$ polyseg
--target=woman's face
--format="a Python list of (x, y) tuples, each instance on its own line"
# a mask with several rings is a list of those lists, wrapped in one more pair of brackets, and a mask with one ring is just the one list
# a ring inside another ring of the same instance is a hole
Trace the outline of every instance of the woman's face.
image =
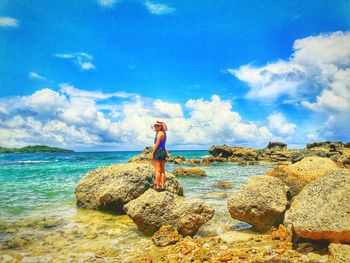
[(159, 124), (155, 124), (154, 126), (156, 131), (159, 131), (161, 128)]

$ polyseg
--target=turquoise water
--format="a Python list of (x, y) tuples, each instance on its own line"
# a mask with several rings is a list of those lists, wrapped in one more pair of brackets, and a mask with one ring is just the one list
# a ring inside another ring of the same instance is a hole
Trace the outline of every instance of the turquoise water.
[[(138, 255), (142, 255), (155, 247), (150, 238), (142, 233), (127, 215), (117, 215), (107, 212), (76, 208), (74, 188), (85, 173), (99, 166), (124, 162), (141, 152), (97, 152), (83, 153), (0, 154), (0, 261), (11, 258), (15, 254), (17, 258), (23, 258), (22, 262), (47, 262), (51, 259), (55, 262), (110, 262), (111, 257), (116, 262), (128, 262)], [(262, 175), (272, 164), (263, 163), (259, 165), (240, 166), (234, 163), (213, 163), (208, 166), (198, 166), (206, 171), (208, 177), (178, 177), (187, 198), (200, 198), (215, 208), (214, 217), (200, 228), (196, 235), (200, 237), (224, 235), (228, 231), (249, 230), (250, 225), (231, 218), (227, 208), (227, 196), (233, 193), (252, 175)], [(206, 151), (172, 151), (173, 156), (184, 155), (186, 159), (194, 158), (198, 159), (210, 154)], [(221, 189), (216, 184), (221, 181), (232, 183), (232, 189)], [(183, 165), (167, 163), (165, 168), (170, 172), (175, 168)]]
[[(102, 165), (109, 165), (115, 163), (125, 162), (132, 157), (141, 152), (105, 152), (49, 153), (13, 154), (0, 154), (0, 219), (17, 217), (32, 213), (34, 211), (51, 211), (58, 207), (71, 207), (75, 206), (75, 201), (74, 188), (84, 174), (88, 171)], [(243, 166), (231, 163), (215, 163), (209, 166), (200, 166), (207, 172), (208, 177), (202, 178), (180, 177), (179, 181), (183, 185), (185, 196), (198, 197), (206, 200), (215, 205), (223, 201), (207, 197), (208, 192), (232, 192), (239, 188), (242, 184), (250, 175), (263, 174), (270, 164)], [(208, 151), (172, 151), (173, 156), (178, 155), (184, 155), (186, 159), (199, 158), (209, 155)], [(226, 190), (217, 188), (216, 183), (220, 181), (228, 181), (233, 185), (233, 189)], [(167, 163), (165, 168), (170, 171), (179, 166), (171, 163)]]

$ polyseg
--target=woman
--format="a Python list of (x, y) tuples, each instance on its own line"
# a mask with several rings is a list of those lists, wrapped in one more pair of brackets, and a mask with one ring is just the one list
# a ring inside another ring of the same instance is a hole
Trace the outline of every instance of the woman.
[(152, 129), (156, 131), (156, 134), (154, 140), (154, 145), (151, 156), (151, 160), (153, 160), (153, 162), (156, 172), (155, 176), (156, 180), (155, 188), (153, 188), (157, 191), (164, 191), (165, 189), (165, 173), (164, 164), (167, 156), (165, 147), (167, 126), (164, 122), (157, 121), (156, 123), (152, 125)]

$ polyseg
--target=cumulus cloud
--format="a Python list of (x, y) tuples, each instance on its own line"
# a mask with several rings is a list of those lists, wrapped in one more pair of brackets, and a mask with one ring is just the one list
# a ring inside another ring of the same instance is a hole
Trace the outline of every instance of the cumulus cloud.
[(300, 88), (308, 82), (304, 67), (294, 63), (290, 63), (283, 61), (278, 61), (262, 67), (255, 67), (251, 65), (244, 65), (237, 70), (235, 69), (228, 69), (228, 72), (234, 75), (242, 81), (248, 83), (250, 89), (246, 96), (249, 99), (270, 100), (274, 100), (284, 95), (294, 98), (301, 95)]
[[(233, 111), (231, 101), (222, 99), (215, 94), (208, 100), (200, 99), (189, 99), (183, 106), (177, 103), (173, 103), (157, 99), (143, 97), (137, 94), (122, 92), (106, 93), (99, 91), (90, 91), (79, 89), (68, 84), (61, 84), (58, 91), (46, 88), (37, 91), (30, 96), (15, 97), (0, 101), (0, 135), (3, 146), (21, 146), (33, 143), (42, 143), (70, 147), (120, 147), (124, 149), (141, 149), (145, 146), (152, 144), (153, 133), (149, 126), (157, 120), (168, 122), (170, 143), (168, 144), (185, 147), (189, 145), (196, 147), (204, 145), (227, 143), (235, 144), (252, 143), (260, 143), (264, 145), (274, 137), (268, 127), (249, 121), (244, 121), (238, 113)], [(184, 111), (188, 111), (188, 115), (184, 115)]]
[(239, 79), (247, 83), (250, 89), (246, 96), (251, 99), (268, 100), (274, 100), (279, 98), (284, 95), (298, 99), (311, 96), (330, 86), (334, 81), (333, 77), (338, 70), (343, 71), (349, 68), (350, 62), (350, 32), (335, 32), (328, 34), (321, 34), (316, 36), (312, 36), (296, 40), (293, 46), (293, 53), (288, 60), (279, 60), (260, 67), (254, 66), (250, 64), (241, 66), (239, 69), (228, 69), (228, 71)]
[(293, 123), (289, 123), (286, 118), (282, 113), (278, 112), (273, 112), (275, 113), (270, 114), (267, 119), (268, 119), (268, 125), (270, 129), (280, 135), (290, 135), (294, 133), (296, 129), (297, 125)]
[(228, 69), (228, 72), (249, 85), (249, 90), (246, 96), (249, 99), (258, 100), (262, 102), (273, 102), (292, 103), (298, 108), (302, 107), (314, 112), (319, 121), (318, 125), (318, 131), (310, 134), (318, 134), (319, 138), (328, 139), (333, 139), (335, 135), (342, 139), (350, 139), (349, 134), (350, 123), (347, 116), (350, 112), (350, 32), (341, 32), (336, 32), (316, 35), (296, 40), (293, 46), (293, 52), (289, 59), (269, 63), (263, 66), (244, 65), (237, 69)]
[(172, 13), (176, 11), (176, 9), (165, 4), (160, 4), (147, 1), (147, 2), (144, 3), (145, 6), (150, 13), (157, 15), (163, 15)]
[(73, 61), (82, 71), (86, 71), (90, 70), (95, 69), (95, 65), (92, 62), (93, 58), (92, 55), (90, 55), (84, 52), (80, 52), (76, 53), (63, 53), (55, 54), (55, 58), (56, 57), (63, 59), (67, 59)]
[(0, 27), (15, 27), (19, 26), (19, 20), (16, 19), (11, 17), (4, 17), (0, 16)]

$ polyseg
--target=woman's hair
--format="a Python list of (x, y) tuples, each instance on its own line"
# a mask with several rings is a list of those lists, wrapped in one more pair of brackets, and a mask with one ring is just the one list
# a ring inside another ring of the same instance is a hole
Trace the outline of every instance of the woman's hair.
[(165, 122), (157, 121), (155, 121), (157, 122), (151, 125), (152, 130), (156, 131), (154, 130), (156, 130), (155, 127), (156, 123), (158, 125), (160, 125), (162, 131), (166, 131), (168, 130), (167, 126)]

